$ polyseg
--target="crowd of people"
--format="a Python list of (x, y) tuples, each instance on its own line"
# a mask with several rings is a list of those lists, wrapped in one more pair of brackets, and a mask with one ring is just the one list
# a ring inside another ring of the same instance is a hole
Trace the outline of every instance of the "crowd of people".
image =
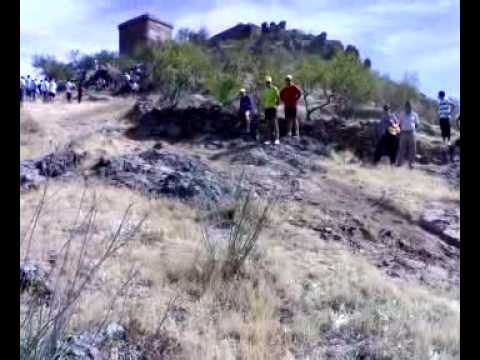
[[(412, 109), (412, 105), (408, 100), (400, 117), (392, 112), (389, 105), (384, 105), (383, 114), (378, 126), (379, 138), (374, 154), (374, 163), (377, 164), (383, 156), (387, 155), (392, 165), (402, 166), (406, 160), (412, 168), (416, 157), (416, 142), (415, 135), (420, 123), (419, 115)], [(280, 135), (277, 108), (282, 102), (284, 106), (284, 117), (287, 127), (287, 137), (293, 136), (298, 139), (300, 135), (300, 127), (297, 112), (298, 103), (303, 94), (299, 86), (294, 83), (292, 75), (286, 75), (285, 80), (285, 85), (281, 90), (273, 84), (271, 75), (265, 78), (265, 86), (260, 98), (260, 104), (263, 109), (267, 134), (264, 143), (276, 145), (280, 144)], [(20, 104), (27, 100), (35, 102), (38, 94), (46, 104), (54, 102), (57, 94), (57, 84), (53, 78), (46, 78), (38, 80), (29, 76), (20, 78)], [(438, 93), (438, 116), (442, 139), (445, 146), (451, 151), (455, 146), (459, 147), (459, 139), (451, 146), (451, 122), (455, 109), (455, 105), (446, 99), (444, 90)], [(252, 122), (259, 117), (255, 97), (247, 93), (246, 89), (242, 88), (239, 93), (240, 100), (239, 115), (245, 126), (245, 133), (257, 138), (256, 131), (252, 131)], [(65, 83), (66, 100), (71, 103), (73, 91), (77, 89), (77, 97), (79, 104), (82, 100), (82, 83), (76, 84), (70, 80)], [(139, 92), (140, 71), (123, 74), (132, 92)], [(459, 129), (460, 118), (458, 115), (457, 124)]]
[[(379, 133), (377, 145), (374, 154), (374, 164), (378, 163), (384, 155), (388, 156), (392, 165), (402, 166), (406, 160), (412, 169), (416, 156), (416, 132), (420, 124), (419, 116), (412, 108), (411, 102), (407, 101), (400, 116), (396, 115), (387, 103), (383, 108), (383, 114), (378, 127)], [(299, 121), (297, 114), (298, 103), (302, 96), (302, 91), (299, 86), (294, 83), (292, 75), (286, 75), (285, 80), (285, 85), (280, 91), (272, 82), (272, 78), (268, 75), (265, 80), (265, 87), (261, 96), (261, 107), (263, 108), (267, 129), (265, 144), (280, 145), (280, 136), (277, 109), (281, 102), (284, 106), (284, 117), (287, 127), (287, 136), (291, 138), (294, 127), (293, 135), (296, 139), (300, 136)], [(451, 155), (455, 146), (459, 147), (459, 139), (451, 146), (451, 122), (455, 109), (455, 105), (446, 99), (444, 90), (438, 93), (438, 116), (442, 139), (447, 149)], [(239, 115), (245, 126), (245, 132), (256, 139), (257, 135), (252, 130), (252, 123), (258, 114), (254, 95), (247, 93), (246, 89), (242, 88), (239, 94), (240, 100)], [(458, 130), (460, 119), (458, 115), (457, 120)]]
[[(20, 103), (21, 107), (25, 101), (36, 102), (38, 96), (46, 103), (53, 103), (57, 96), (57, 90), (58, 86), (56, 80), (53, 78), (46, 77), (39, 80), (28, 75), (26, 77), (22, 76), (20, 78)], [(68, 80), (65, 84), (66, 101), (71, 102), (72, 100), (74, 90), (77, 89), (77, 97), (79, 104), (82, 100), (83, 89), (80, 82), (77, 86), (72, 80)]]

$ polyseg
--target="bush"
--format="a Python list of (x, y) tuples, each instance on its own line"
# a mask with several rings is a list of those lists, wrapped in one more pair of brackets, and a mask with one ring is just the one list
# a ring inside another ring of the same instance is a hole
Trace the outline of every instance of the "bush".
[(138, 49), (134, 57), (143, 62), (151, 64), (152, 69), (149, 75), (149, 81), (157, 88), (161, 90), (163, 96), (163, 100), (170, 106), (175, 106), (182, 95), (186, 93), (198, 91), (204, 88), (205, 84), (211, 64), (209, 55), (203, 47), (190, 43), (179, 44), (174, 42), (168, 42), (159, 47)]
[(240, 274), (248, 258), (251, 257), (257, 247), (259, 236), (268, 224), (271, 212), (277, 202), (274, 200), (264, 203), (254, 199), (252, 190), (247, 193), (242, 193), (238, 191), (233, 202), (223, 208), (218, 210), (209, 216), (209, 222), (216, 226), (229, 226), (229, 230), (225, 241), (219, 241), (212, 238), (206, 230), (204, 233), (204, 241), (206, 257), (202, 266), (201, 277), (204, 284), (208, 283), (218, 276), (223, 280), (228, 280)]

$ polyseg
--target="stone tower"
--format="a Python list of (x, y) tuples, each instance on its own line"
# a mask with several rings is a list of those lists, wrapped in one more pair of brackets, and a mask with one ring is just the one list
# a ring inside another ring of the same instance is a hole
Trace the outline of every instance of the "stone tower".
[(172, 35), (173, 25), (163, 21), (149, 14), (144, 14), (127, 21), (118, 26), (119, 32), (119, 55), (132, 55), (138, 46), (153, 46), (156, 44), (172, 39)]

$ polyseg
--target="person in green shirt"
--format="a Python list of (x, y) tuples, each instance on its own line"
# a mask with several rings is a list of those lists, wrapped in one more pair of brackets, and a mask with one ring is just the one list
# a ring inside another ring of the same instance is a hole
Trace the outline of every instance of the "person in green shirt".
[(277, 116), (277, 107), (280, 102), (280, 96), (278, 88), (272, 84), (272, 79), (269, 75), (266, 78), (266, 87), (263, 92), (262, 97), (262, 103), (265, 113), (265, 119), (267, 123), (268, 134), (267, 141), (265, 141), (265, 144), (272, 144), (268, 137), (274, 136), (273, 140), (275, 145), (280, 144), (279, 137), (279, 126)]

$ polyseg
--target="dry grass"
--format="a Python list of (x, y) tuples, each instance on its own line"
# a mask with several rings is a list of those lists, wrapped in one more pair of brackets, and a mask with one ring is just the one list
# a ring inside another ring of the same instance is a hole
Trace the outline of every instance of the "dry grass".
[[(328, 245), (314, 255), (299, 249), (297, 256), (278, 246), (270, 250), (269, 265), (272, 272), (277, 275), (278, 285), (286, 289), (291, 302), (291, 307), (294, 314), (291, 336), (299, 340), (298, 348), (306, 347), (329, 334), (337, 333), (337, 337), (351, 340), (369, 338), (376, 358), (415, 359), (431, 359), (431, 352), (441, 354), (441, 359), (455, 359), (459, 357), (459, 302), (415, 285), (392, 281), (362, 258), (348, 253), (342, 248)], [(320, 357), (322, 348), (311, 354), (315, 358)], [(300, 257), (304, 261), (299, 263)]]
[[(35, 103), (26, 103), (20, 113), (20, 118), (21, 128), (25, 129), (21, 133), (20, 160), (29, 159), (38, 157), (52, 151), (57, 147), (60, 147), (67, 143), (77, 139), (82, 139), (89, 135), (98, 133), (103, 128), (107, 126), (118, 126), (118, 119), (122, 118), (131, 107), (135, 99), (127, 98), (113, 100), (108, 102), (98, 102), (70, 103), (60, 102), (52, 104), (45, 104), (39, 101)], [(32, 133), (31, 128), (39, 128), (41, 132)]]
[[(314, 253), (303, 247), (290, 248), (280, 228), (273, 227), (259, 239), (260, 254), (247, 262), (242, 276), (228, 281), (213, 281), (204, 289), (191, 272), (205, 254), (202, 242), (202, 226), (195, 211), (179, 203), (169, 200), (148, 200), (125, 189), (112, 188), (97, 184), (88, 190), (90, 196), (96, 191), (99, 210), (90, 254), (96, 254), (95, 239), (117, 227), (123, 209), (130, 203), (134, 203), (132, 220), (139, 219), (146, 213), (151, 214), (141, 232), (117, 255), (107, 261), (82, 297), (71, 324), (73, 329), (90, 328), (107, 316), (121, 322), (128, 323), (134, 320), (149, 332), (155, 333), (173, 296), (179, 296), (175, 304), (187, 313), (183, 321), (170, 314), (163, 324), (165, 330), (180, 340), (185, 358), (209, 359), (288, 359), (292, 349), (310, 348), (319, 339), (335, 329), (345, 338), (357, 333), (372, 339), (377, 356), (401, 354), (394, 358), (426, 359), (428, 351), (436, 351), (446, 359), (458, 358), (459, 330), (459, 303), (412, 285), (393, 282), (360, 257), (351, 255), (343, 248), (331, 248), (318, 244)], [(57, 248), (61, 244), (81, 196), (83, 185), (73, 183), (66, 185), (51, 184), (31, 252), (38, 259), (46, 259), (49, 250)], [(21, 197), (21, 228), (23, 232), (41, 193), (32, 192)], [(280, 324), (278, 310), (285, 301), (293, 313), (293, 324)], [(122, 284), (132, 271), (137, 272), (132, 285), (112, 302)], [(314, 240), (305, 238), (305, 243)]]
[(328, 176), (345, 185), (355, 187), (363, 192), (368, 194), (380, 204), (413, 220), (417, 219), (425, 208), (434, 203), (459, 204), (460, 193), (444, 179), (437, 177), (431, 176), (417, 169), (410, 170), (406, 167), (399, 168), (386, 165), (375, 167), (362, 166), (353, 160), (353, 155), (347, 153), (338, 154), (333, 160), (323, 162), (322, 165), (328, 169)]

